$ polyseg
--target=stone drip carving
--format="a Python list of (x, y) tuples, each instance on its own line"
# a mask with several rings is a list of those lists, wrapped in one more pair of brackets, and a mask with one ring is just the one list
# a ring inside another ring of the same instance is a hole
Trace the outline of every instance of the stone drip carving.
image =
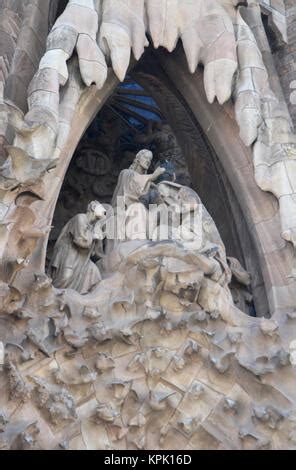
[[(260, 18), (259, 1), (240, 2), (223, 0), (171, 1), (139, 0), (135, 2), (130, 0), (69, 0), (64, 11), (54, 24), (47, 40), (46, 50), (28, 90), (29, 111), (23, 118), (13, 110), (12, 124), (16, 130), (16, 137), (1, 171), (1, 188), (8, 189), (37, 181), (48, 170), (57, 165), (61, 147), (65, 144), (75, 109), (84, 87), (93, 84), (100, 90), (108, 79), (107, 64), (111, 62), (114, 72), (120, 81), (124, 79), (129, 65), (132, 51), (136, 60), (140, 59), (149, 43), (149, 37), (155, 48), (162, 46), (171, 53), (181, 39), (190, 70), (193, 74), (200, 63), (204, 66), (204, 88), (208, 100), (211, 104), (216, 98), (221, 105), (234, 98), (236, 119), (240, 129), (241, 138), (247, 146), (253, 146), (255, 180), (262, 190), (271, 192), (279, 199), (283, 238), (295, 244), (295, 189), (292, 182), (295, 177), (295, 139), (287, 110), (272, 91), (260, 48), (247, 21), (249, 12)], [(68, 63), (75, 50), (77, 54), (81, 80), (78, 86), (71, 78), (73, 74)], [(285, 38), (285, 26), (280, 15), (272, 14), (273, 27)], [(72, 97), (62, 93), (70, 77)], [(69, 102), (64, 107), (63, 100), (67, 97), (73, 105), (71, 112)]]
[[(148, 207), (140, 199), (153, 199), (160, 211), (168, 206), (176, 214), (186, 202), (187, 212), (182, 212), (184, 227), (183, 238), (179, 236), (174, 217), (170, 219), (171, 230), (167, 239), (132, 237), (106, 244), (104, 256), (99, 262), (102, 278), (85, 294), (73, 289), (53, 287), (50, 279), (43, 274), (37, 275), (31, 292), (27, 297), (1, 289), (1, 317), (0, 339), (4, 368), (0, 375), (0, 448), (78, 449), (236, 449), (295, 448), (295, 360), (294, 315), (271, 320), (248, 317), (233, 304), (229, 286), (232, 275), (221, 238), (212, 219), (193, 190), (173, 182), (161, 180), (163, 169), (157, 169), (155, 174), (147, 174), (152, 158), (151, 152), (145, 150), (140, 152), (131, 168), (121, 173), (113, 200), (114, 217), (119, 209), (115, 195), (123, 196), (128, 222), (134, 222), (136, 217), (132, 209), (141, 207), (138, 234), (146, 232), (145, 216)], [(188, 216), (198, 205), (202, 209), (201, 225), (188, 225)], [(157, 218), (153, 233), (161, 228), (161, 219)], [(104, 213), (97, 204), (89, 206)], [(202, 232), (202, 244), (196, 244)], [(12, 293), (19, 301), (12, 302)], [(11, 305), (8, 314), (5, 305)], [(111, 217), (107, 209), (106, 220)], [(73, 276), (79, 278), (80, 270)]]

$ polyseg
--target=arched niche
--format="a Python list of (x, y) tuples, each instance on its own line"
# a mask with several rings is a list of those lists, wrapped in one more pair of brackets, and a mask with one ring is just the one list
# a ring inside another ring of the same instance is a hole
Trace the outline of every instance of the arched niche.
[[(295, 287), (294, 279), (288, 277), (292, 270), (292, 248), (280, 237), (280, 223), (277, 202), (273, 196), (260, 190), (254, 179), (251, 149), (247, 149), (239, 137), (239, 130), (235, 122), (233, 105), (229, 101), (223, 108), (216, 103), (209, 105), (204, 92), (203, 75), (200, 69), (193, 75), (189, 73), (182, 47), (170, 54), (162, 50), (155, 52), (147, 51), (140, 63), (132, 73), (150, 89), (157, 102), (157, 94), (151, 85), (152, 79), (147, 78), (147, 70), (151, 70), (151, 60), (156, 71), (154, 78), (178, 100), (188, 118), (189, 127), (203, 133), (205, 140), (217, 159), (216, 164), (218, 173), (220, 168), (225, 190), (243, 249), (247, 268), (253, 271), (253, 277), (259, 272), (259, 281), (253, 286), (259, 315), (279, 313), (293, 308), (293, 294)], [(101, 108), (117, 87), (118, 81), (110, 69), (108, 79), (102, 90), (98, 91), (92, 86), (84, 91), (76, 107), (67, 141), (60, 150), (58, 167), (46, 174), (43, 180), (42, 197), (30, 205), (37, 217), (37, 225), (51, 224), (58, 196), (69, 164), (76, 148), (83, 134)], [(29, 265), (18, 277), (17, 283), (23, 291), (30, 283), (35, 272), (44, 270), (47, 244), (47, 237), (43, 237), (37, 243)], [(186, 149), (186, 140), (182, 139), (178, 123), (168, 112), (167, 118), (185, 150), (189, 166), (195, 173), (197, 163), (193, 156)], [(260, 282), (261, 272), (264, 284)]]

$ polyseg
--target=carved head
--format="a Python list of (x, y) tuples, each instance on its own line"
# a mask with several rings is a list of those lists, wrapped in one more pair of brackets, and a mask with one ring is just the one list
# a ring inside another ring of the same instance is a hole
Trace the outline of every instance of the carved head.
[(131, 167), (131, 169), (135, 170), (136, 172), (139, 168), (143, 171), (147, 172), (151, 164), (153, 158), (153, 154), (150, 150), (146, 149), (144, 149), (139, 152), (138, 152), (134, 161)]
[(102, 204), (97, 201), (94, 201), (90, 202), (87, 208), (87, 213), (91, 222), (104, 218), (106, 215), (106, 210)]

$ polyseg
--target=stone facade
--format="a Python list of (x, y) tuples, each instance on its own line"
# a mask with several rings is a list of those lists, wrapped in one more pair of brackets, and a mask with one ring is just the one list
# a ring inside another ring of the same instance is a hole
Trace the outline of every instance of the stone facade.
[(296, 85), (295, 81), (296, 43), (296, 7), (294, 1), (286, 1), (287, 19), (288, 44), (279, 50), (277, 53), (278, 72), (280, 77), (285, 95), (293, 121), (295, 127), (296, 124), (295, 97), (295, 91)]
[[(296, 136), (294, 131), (296, 102), (295, 7), (293, 0), (252, 0), (245, 2), (222, 0), (171, 0), (113, 0), (23, 1), (5, 0), (0, 3), (0, 145), (0, 449), (296, 449), (295, 413), (296, 409), (295, 343), (296, 339), (295, 253), (296, 235)], [(191, 208), (181, 216), (186, 230), (180, 239), (177, 226), (171, 221), (169, 236), (160, 242), (156, 235), (162, 226), (157, 216), (153, 234), (143, 241), (139, 235), (147, 234), (145, 217), (149, 200), (178, 214), (185, 200)], [(141, 215), (128, 240), (104, 239), (102, 226), (120, 211), (114, 195), (123, 196), (128, 223), (134, 222), (132, 209)], [(134, 132), (104, 131), (94, 147), (89, 144), (86, 131), (97, 116), (107, 126), (109, 109)], [(158, 115), (153, 131), (135, 107), (137, 97), (146, 94), (153, 103), (142, 100), (142, 111)], [(118, 84), (127, 80), (143, 87), (118, 96)], [(188, 225), (190, 213), (199, 206), (202, 220), (198, 227)], [(123, 156), (119, 140), (128, 135), (133, 144)], [(136, 117), (145, 127), (133, 128)], [(149, 172), (153, 150), (157, 155)], [(150, 148), (138, 153), (143, 142)]]

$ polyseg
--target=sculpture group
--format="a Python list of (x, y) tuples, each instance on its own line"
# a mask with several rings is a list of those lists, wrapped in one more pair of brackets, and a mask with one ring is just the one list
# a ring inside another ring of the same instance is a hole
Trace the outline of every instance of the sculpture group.
[[(131, 167), (120, 174), (111, 207), (105, 207), (96, 201), (90, 202), (86, 214), (78, 214), (67, 223), (57, 241), (49, 269), (55, 287), (52, 291), (49, 277), (36, 278), (34, 292), (24, 305), (11, 307), (13, 312), (25, 318), (28, 307), (42, 301), (43, 308), (39, 315), (29, 319), (21, 360), (25, 364), (40, 353), (56, 357), (50, 368), (20, 373), (17, 350), (6, 344), (6, 369), (8, 373), (11, 399), (25, 402), (29, 414), (38, 412), (38, 422), (47, 429), (45, 446), (53, 448), (64, 446), (83, 448), (82, 438), (87, 448), (105, 449), (110, 448), (146, 449), (185, 448), (191, 445), (195, 448), (217, 448), (222, 441), (225, 448), (245, 448), (248, 444), (248, 435), (253, 432), (256, 448), (269, 448), (271, 444), (267, 437), (255, 434), (253, 418), (275, 429), (286, 416), (286, 409), (263, 409), (248, 399), (232, 372), (235, 363), (256, 375), (277, 370), (287, 364), (288, 356), (283, 350), (277, 356), (281, 362), (276, 362), (271, 350), (262, 363), (255, 348), (252, 361), (240, 348), (241, 338), (274, 336), (276, 329), (262, 322), (255, 323), (234, 305), (229, 287), (232, 275), (246, 287), (250, 279), (236, 260), (227, 260), (224, 246), (214, 223), (194, 191), (173, 181), (163, 180), (165, 169), (159, 168), (148, 174), (153, 155), (149, 150), (141, 150)], [(14, 433), (7, 422), (2, 437), (2, 446), (14, 449), (28, 438), (36, 447), (44, 445), (45, 433), (37, 426), (17, 427)], [(136, 217), (139, 230), (122, 239), (108, 239), (106, 228), (109, 219), (117, 218), (121, 197), (126, 215), (126, 224), (132, 226)], [(167, 238), (159, 237), (161, 217), (165, 208), (169, 209)], [(150, 239), (147, 230), (147, 214), (151, 205), (157, 213)], [(81, 421), (81, 433), (78, 438), (71, 437), (67, 425)], [(232, 436), (231, 441), (218, 436), (221, 421)], [(196, 224), (189, 216), (200, 206), (201, 216)], [(87, 407), (83, 404), (85, 394), (89, 396)], [(176, 214), (183, 229), (174, 223)], [(219, 391), (222, 383), (225, 388), (224, 394)]]
[(214, 270), (217, 281), (223, 279), (222, 285), (227, 285), (230, 281), (230, 270), (227, 263), (225, 249), (216, 226), (199, 199), (198, 195), (191, 189), (176, 183), (174, 173), (166, 175), (173, 181), (163, 179), (167, 169), (160, 166), (151, 174), (147, 174), (152, 162), (153, 155), (151, 151), (144, 149), (139, 152), (130, 168), (121, 171), (109, 211), (97, 201), (90, 202), (86, 214), (78, 214), (67, 223), (56, 242), (52, 259), (49, 268), (49, 274), (52, 278), (54, 286), (60, 289), (72, 289), (82, 294), (92, 291), (102, 278), (99, 267), (103, 263), (100, 258), (95, 265), (91, 257), (103, 258), (105, 266), (119, 248), (121, 242), (134, 242), (135, 247), (149, 242), (176, 241), (184, 251), (202, 255), (204, 259), (208, 258), (208, 270)]
[[(282, 12), (283, 2), (210, 0), (69, 0), (47, 35), (49, 15), (40, 14), (58, 2), (2, 1), (0, 8), (7, 45), (0, 62), (1, 121), (0, 212), (3, 216), (0, 226), (1, 281), (0, 286), (0, 449), (296, 449), (295, 294), (294, 280), (296, 140), (261, 18), (261, 4), (273, 11), (269, 17), (274, 33), (284, 41), (286, 35)], [(235, 192), (236, 206), (244, 211), (244, 222), (249, 224), (255, 245), (253, 256), (264, 275), (252, 286), (267, 293), (270, 311), (277, 312), (271, 319), (248, 316), (243, 311), (252, 312), (251, 278), (236, 259), (227, 257), (219, 232), (196, 192), (173, 171), (181, 152), (173, 132), (158, 125), (138, 138), (138, 143), (156, 146), (159, 166), (150, 171), (153, 155), (148, 149), (139, 152), (130, 168), (121, 171), (110, 206), (90, 200), (85, 213), (77, 214), (62, 228), (45, 274), (46, 244), (55, 204), (67, 167), (82, 133), (134, 64), (130, 60), (132, 50), (136, 63), (148, 47), (167, 49), (151, 55), (160, 72), (156, 83), (168, 83), (166, 97), (173, 94), (190, 122), (190, 132), (200, 126), (217, 152), (226, 155), (223, 164)], [(235, 138), (232, 155), (227, 155), (227, 138)], [(258, 207), (252, 193), (259, 189), (262, 207)], [(196, 112), (201, 104), (205, 117)], [(246, 177), (246, 185), (235, 185)]]

